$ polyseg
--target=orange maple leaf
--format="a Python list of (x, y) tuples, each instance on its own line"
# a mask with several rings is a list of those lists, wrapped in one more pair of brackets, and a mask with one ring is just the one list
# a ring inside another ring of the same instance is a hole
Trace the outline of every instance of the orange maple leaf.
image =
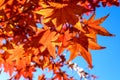
[(69, 44), (69, 42), (72, 37), (72, 35), (69, 30), (68, 30), (63, 33), (65, 34), (60, 34), (60, 35), (56, 41), (57, 42), (61, 43), (62, 44), (58, 46), (58, 54), (61, 54), (64, 50)]
[(79, 41), (78, 42), (83, 46), (84, 46), (85, 49), (91, 48), (89, 49), (95, 50), (104, 49), (106, 47), (100, 46), (101, 45), (97, 44), (97, 41), (96, 34), (93, 33), (85, 34), (82, 33), (78, 35), (81, 37), (79, 37)]
[(78, 39), (74, 38), (73, 42), (70, 42), (72, 43), (68, 46), (68, 50), (70, 50), (71, 54), (70, 53), (70, 57), (68, 61), (68, 62), (72, 60), (80, 54), (87, 62), (88, 63), (90, 68), (92, 68), (92, 58), (90, 53), (87, 47), (86, 49), (85, 46), (81, 45), (82, 44), (78, 42)]
[(39, 42), (40, 43), (44, 46), (41, 46), (40, 50), (41, 48), (41, 52), (43, 52), (47, 47), (47, 49), (52, 57), (55, 58), (56, 57), (55, 50), (55, 44), (53, 43), (51, 43), (57, 39), (56, 36), (57, 35), (55, 31), (50, 32), (52, 31), (49, 30), (46, 30), (42, 37), (41, 38)]
[(103, 17), (96, 20), (93, 18), (95, 18), (95, 14), (93, 14), (88, 21), (85, 22), (86, 26), (84, 27), (87, 27), (88, 31), (88, 32), (97, 34), (105, 36), (113, 36), (113, 34), (109, 33), (106, 29), (100, 26), (101, 22), (102, 24), (103, 22), (109, 15), (109, 14)]
[(73, 25), (74, 25), (75, 28), (81, 31), (84, 31), (82, 27), (78, 17), (75, 15), (79, 15), (80, 16), (84, 13), (89, 11), (91, 11), (87, 9), (79, 5), (78, 5), (71, 3), (61, 3), (63, 4), (59, 3), (49, 2), (48, 1), (49, 5), (45, 5), (44, 3), (44, 5), (42, 4), (43, 9), (42, 9), (39, 11), (34, 12), (36, 13), (44, 16), (43, 23), (47, 23), (52, 22), (54, 24), (58, 31), (60, 31), (63, 25), (64, 24), (68, 22), (69, 23)]
[[(106, 29), (99, 25), (104, 22), (104, 21), (109, 15), (109, 14), (103, 17), (96, 20), (95, 19), (95, 14), (93, 14), (86, 22), (85, 20), (85, 25), (84, 29), (86, 32), (86, 34), (82, 35), (79, 36), (81, 37), (80, 40), (82, 40), (81, 43), (83, 41), (85, 45), (86, 42), (88, 46), (86, 47), (94, 50), (102, 49), (106, 48), (97, 44), (97, 37), (96, 39), (97, 34), (104, 36), (113, 36), (113, 34), (109, 33)], [(86, 39), (87, 41), (87, 42), (84, 40), (81, 39)]]
[(25, 52), (22, 44), (18, 46), (14, 44), (12, 44), (14, 48), (15, 49), (10, 49), (4, 50), (10, 54), (10, 56), (5, 60), (10, 63), (11, 62), (16, 61), (16, 62), (20, 60), (20, 57), (21, 59), (24, 55), (23, 56), (24, 52)]

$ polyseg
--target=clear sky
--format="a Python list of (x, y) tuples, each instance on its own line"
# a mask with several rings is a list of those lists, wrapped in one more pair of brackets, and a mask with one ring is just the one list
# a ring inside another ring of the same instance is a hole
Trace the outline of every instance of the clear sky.
[[(92, 51), (91, 51), (93, 59), (93, 63), (94, 67), (92, 70), (88, 70), (87, 68), (87, 64), (86, 63), (82, 58), (78, 57), (74, 60), (76, 63), (87, 71), (92, 74), (94, 74), (99, 78), (96, 80), (118, 80), (120, 76), (120, 50), (119, 52), (120, 46), (120, 7), (108, 7), (104, 8), (97, 8), (96, 13), (96, 19), (106, 15), (109, 13), (110, 13), (110, 15), (105, 21), (102, 25), (104, 27), (110, 32), (116, 35), (115, 37), (110, 37), (98, 36), (98, 43), (103, 46), (106, 46), (107, 48), (102, 50)], [(7, 80), (8, 78), (9, 77), (5, 75), (7, 74), (2, 72), (0, 75), (0, 80), (2, 79), (3, 80)], [(72, 71), (70, 74), (73, 74), (78, 80), (79, 78), (79, 77), (76, 73)], [(37, 76), (40, 73), (36, 73)], [(35, 80), (37, 79), (35, 78), (34, 78)]]
[[(104, 8), (97, 8), (96, 11), (96, 19), (106, 15), (109, 13), (110, 13), (109, 17), (103, 22), (101, 26), (102, 26), (108, 30), (110, 32), (116, 35), (115, 37), (98, 36), (98, 43), (103, 46), (108, 47), (105, 49), (101, 50), (91, 51), (92, 55), (94, 68), (91, 70), (90, 71), (87, 67), (87, 64), (85, 64), (85, 61), (78, 58), (75, 61), (82, 67), (87, 71), (92, 74), (96, 75), (98, 77), (97, 80), (119, 80), (120, 74), (120, 50), (119, 52), (120, 48), (120, 7), (108, 7)], [(78, 76), (75, 77), (78, 78)]]
[(92, 51), (93, 56), (93, 60), (94, 68), (91, 72), (95, 73), (98, 77), (98, 80), (119, 80), (120, 74), (120, 50), (119, 52), (120, 48), (120, 7), (113, 7), (109, 8), (110, 7), (106, 8), (101, 8), (97, 9), (97, 14), (96, 12), (97, 17), (99, 17), (108, 14), (106, 13), (110, 13), (110, 15), (102, 25), (103, 26), (109, 31), (117, 36), (113, 37), (103, 37), (99, 36), (98, 38), (98, 42), (102, 45), (106, 46), (107, 48), (103, 50), (99, 51)]

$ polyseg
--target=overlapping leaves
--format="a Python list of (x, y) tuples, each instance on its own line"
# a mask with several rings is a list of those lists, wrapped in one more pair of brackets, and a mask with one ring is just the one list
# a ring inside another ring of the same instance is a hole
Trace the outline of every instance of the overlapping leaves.
[[(0, 0), (0, 67), (3, 63), (4, 67), (4, 71), (9, 72), (11, 76), (14, 71), (19, 73), (12, 77), (15, 79), (19, 79), (22, 76), (31, 80), (36, 67), (43, 69), (47, 68), (51, 71), (52, 70), (55, 75), (53, 79), (73, 79), (71, 76), (71, 78), (63, 71), (61, 71), (61, 67), (78, 56), (82, 56), (86, 61), (91, 69), (92, 67), (92, 56), (90, 52), (90, 50), (98, 50), (106, 48), (102, 46), (100, 46), (97, 42), (97, 35), (108, 36), (114, 36), (114, 35), (110, 33), (104, 28), (101, 25), (104, 21), (109, 15), (109, 14), (101, 18), (97, 19), (95, 19), (95, 13), (93, 13), (93, 12), (97, 6), (98, 8), (101, 1), (103, 6), (110, 5), (108, 6), (114, 5), (118, 6), (120, 1), (116, 0), (112, 1), (113, 0), (93, 0), (91, 3), (91, 0), (82, 0), (84, 1), (78, 0), (7, 0)], [(66, 61), (65, 57), (61, 53), (66, 50), (70, 51), (70, 56), (69, 60)], [(86, 13), (93, 14), (88, 20), (84, 19), (82, 15)], [(41, 79), (46, 79), (44, 75), (38, 78)], [(61, 59), (57, 61), (54, 60), (58, 57)], [(42, 26), (37, 26), (37, 24), (42, 24)]]
[(91, 11), (87, 9), (86, 8), (79, 5), (78, 5), (71, 3), (62, 3), (62, 4), (60, 3), (48, 2), (49, 5), (42, 4), (40, 5), (44, 8), (39, 11), (34, 12), (36, 13), (44, 16), (43, 23), (47, 24), (47, 22), (49, 26), (50, 26), (49, 22), (50, 23), (52, 22), (59, 32), (61, 30), (62, 26), (66, 23), (68, 23), (74, 25), (74, 27), (78, 29), (79, 30), (83, 31), (81, 24), (78, 17), (76, 15), (82, 16), (83, 13)]

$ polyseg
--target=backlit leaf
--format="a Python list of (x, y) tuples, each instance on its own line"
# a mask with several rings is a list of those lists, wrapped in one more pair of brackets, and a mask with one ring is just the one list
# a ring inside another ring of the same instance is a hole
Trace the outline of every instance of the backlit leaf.
[[(106, 47), (100, 46), (97, 42), (97, 35), (108, 36), (114, 36), (103, 27), (100, 25), (108, 18), (109, 14), (100, 18), (96, 19), (95, 18), (96, 8), (98, 8), (102, 6), (118, 6), (120, 5), (120, 1), (118, 0), (0, 0), (0, 69), (4, 69), (5, 70), (0, 70), (0, 73), (2, 71), (6, 72), (11, 75), (10, 76), (10, 80), (17, 80), (21, 79), (21, 75), (26, 80), (30, 80), (34, 79), (33, 73), (40, 69), (41, 73), (39, 77), (37, 78), (40, 80), (73, 80), (73, 78), (66, 73), (68, 72), (63, 71), (63, 68), (70, 65), (69, 63), (77, 57), (80, 56), (86, 61), (90, 68), (92, 68), (92, 56), (90, 52), (90, 50), (100, 50), (105, 48)], [(73, 63), (71, 68), (77, 72), (79, 76), (84, 78), (84, 79), (93, 77), (94, 78), (92, 75), (87, 73), (80, 69), (77, 65)], [(47, 78), (46, 73), (50, 73), (49, 72), (54, 76), (50, 76), (50, 78), (51, 79)], [(68, 51), (70, 55), (70, 56), (67, 61), (67, 55), (66, 51)], [(92, 14), (92, 15), (89, 19), (83, 14), (87, 14), (87, 17)]]
[(88, 27), (87, 25), (89, 31), (93, 33), (94, 33), (105, 36), (113, 36), (113, 34), (109, 33), (106, 29), (100, 26), (101, 22), (102, 24), (103, 22), (109, 15), (109, 14), (103, 17), (96, 20), (94, 20), (95, 16), (95, 14), (93, 14), (87, 22)]
[(56, 45), (52, 44), (52, 38), (53, 40), (56, 35), (56, 32), (52, 32), (49, 30), (47, 30), (43, 35), (39, 42), (44, 45), (41, 47), (41, 50), (42, 52), (47, 48), (50, 53), (51, 56), (55, 58), (56, 54), (55, 56), (55, 46)]
[[(52, 21), (52, 22), (56, 27), (60, 27), (60, 28), (56, 30), (60, 31), (62, 27), (59, 26), (61, 26), (65, 23), (67, 23), (67, 22), (75, 26), (75, 28), (77, 28), (79, 30), (84, 31), (82, 28), (82, 27), (79, 21), (77, 16), (75, 15), (80, 15), (80, 16), (84, 13), (90, 11), (81, 6), (79, 6), (75, 4), (70, 4), (72, 3), (67, 4), (63, 3), (63, 4), (51, 2), (49, 2), (49, 6), (50, 4), (49, 8), (48, 6), (45, 8), (44, 8), (39, 11), (35, 12), (36, 13), (44, 16), (43, 22), (44, 21), (43, 23), (47, 23), (51, 21)], [(48, 11), (47, 12), (47, 13), (44, 12)], [(79, 8), (79, 12), (78, 10)]]

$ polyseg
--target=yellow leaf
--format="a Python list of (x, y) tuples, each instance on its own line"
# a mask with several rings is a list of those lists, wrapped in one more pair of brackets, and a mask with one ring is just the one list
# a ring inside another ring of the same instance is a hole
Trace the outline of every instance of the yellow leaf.
[(43, 7), (41, 8), (46, 8), (50, 6), (48, 5), (46, 5), (46, 3), (42, 1), (39, 1), (39, 5)]
[(4, 51), (5, 50), (6, 52), (7, 48), (8, 47), (2, 47)]
[(0, 18), (3, 18), (3, 16), (0, 16)]
[[(44, 18), (49, 17), (53, 14), (54, 9), (52, 8), (44, 8), (46, 9), (42, 9), (38, 11), (35, 11), (35, 13), (39, 14), (44, 16)], [(46, 13), (46, 11), (47, 11), (47, 12)]]
[(53, 7), (58, 8), (56, 9), (60, 9), (66, 6), (68, 6), (68, 4), (64, 4), (51, 2), (48, 2), (50, 6), (51, 5)]
[(85, 33), (84, 29), (82, 27), (80, 22), (79, 21), (74, 25), (74, 29), (75, 28)]

